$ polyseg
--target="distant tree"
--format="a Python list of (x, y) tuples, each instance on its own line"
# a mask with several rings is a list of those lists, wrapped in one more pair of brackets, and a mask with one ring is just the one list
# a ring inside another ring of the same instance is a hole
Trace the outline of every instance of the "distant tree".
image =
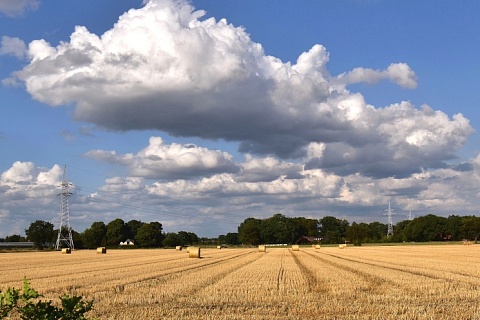
[(352, 242), (355, 245), (360, 246), (365, 241), (368, 236), (369, 228), (367, 224), (365, 223), (359, 223), (353, 222), (348, 228), (346, 232), (348, 240)]
[[(378, 222), (372, 222), (367, 225), (368, 231), (368, 237), (367, 235), (366, 241), (371, 242), (381, 242), (382, 240), (386, 238), (386, 233), (387, 235), (388, 228), (387, 224), (385, 224)], [(395, 226), (394, 228), (394, 234), (396, 233)]]
[(346, 233), (347, 227), (348, 229), (349, 224), (347, 220), (341, 220), (336, 218), (332, 216), (326, 216), (319, 220), (319, 233), (323, 238), (322, 243), (341, 243), (345, 241)]
[[(401, 242), (408, 241), (405, 235), (405, 230), (407, 226), (411, 223), (411, 220), (404, 220), (399, 222), (393, 227), (393, 229), (394, 233), (390, 240), (393, 242)], [(385, 228), (385, 235), (386, 233), (387, 232)]]
[(247, 218), (242, 222), (238, 228), (239, 239), (240, 243), (250, 245), (257, 245), (263, 242), (261, 235), (260, 228), (261, 220), (254, 218)]
[(7, 236), (5, 239), (6, 242), (21, 242), (25, 241), (25, 238), (19, 235), (14, 234), (16, 235)]
[[(82, 249), (86, 248), (84, 247), (83, 238), (82, 234), (81, 234), (76, 231), (72, 229), (71, 231), (75, 249)], [(58, 231), (57, 234), (58, 236)]]
[(25, 230), (26, 235), (28, 240), (32, 241), (37, 248), (42, 249), (50, 244), (54, 242), (55, 233), (54, 229), (54, 225), (52, 223), (40, 220), (36, 220), (36, 221), (30, 224), (29, 228)]
[(163, 246), (168, 247), (173, 247), (181, 245), (181, 243), (180, 238), (179, 238), (177, 233), (175, 233), (171, 232), (173, 233), (168, 233), (166, 234), (164, 239), (162, 242)]
[(480, 234), (480, 217), (472, 216), (466, 216), (462, 217), (462, 222), (460, 239), (458, 240), (468, 239), (477, 241)]
[(179, 231), (178, 234), (178, 236), (180, 240), (180, 245), (184, 246), (189, 245), (194, 245), (199, 243), (199, 239), (197, 235), (195, 233), (184, 231)]
[(106, 244), (109, 246), (119, 245), (120, 242), (125, 241), (128, 237), (128, 228), (125, 224), (123, 220), (119, 218), (118, 218), (106, 224)]
[(85, 248), (93, 249), (102, 246), (106, 246), (106, 236), (107, 228), (104, 222), (93, 222), (90, 228), (85, 230), (82, 235), (82, 239), (84, 243)]
[(446, 229), (447, 219), (443, 217), (439, 217), (432, 214), (428, 215), (419, 217), (414, 219), (405, 227), (404, 232), (405, 237), (407, 241), (423, 242), (430, 241), (444, 241), (447, 234)]
[(262, 220), (260, 224), (261, 231), (261, 235), (265, 243), (292, 243), (295, 239), (294, 238), (296, 237), (295, 228), (291, 220), (282, 214), (275, 214), (270, 218)]
[(229, 245), (238, 245), (239, 243), (239, 238), (238, 233), (228, 233), (225, 235), (224, 242), (225, 243)]
[(138, 231), (144, 224), (144, 223), (138, 220), (131, 220), (127, 222), (126, 225), (128, 229), (128, 238), (132, 240), (136, 240), (136, 236)]
[(137, 244), (143, 247), (158, 247), (162, 245), (164, 238), (162, 231), (162, 224), (158, 222), (153, 222), (149, 223), (144, 223), (139, 229), (137, 233)]
[(295, 229), (295, 234), (296, 234), (294, 238), (297, 240), (299, 238), (303, 236), (309, 236), (318, 237), (319, 235), (319, 231), (318, 229), (319, 225), (319, 221), (315, 219), (310, 219), (302, 217), (296, 217), (294, 218), (290, 218), (288, 219), (292, 222)]

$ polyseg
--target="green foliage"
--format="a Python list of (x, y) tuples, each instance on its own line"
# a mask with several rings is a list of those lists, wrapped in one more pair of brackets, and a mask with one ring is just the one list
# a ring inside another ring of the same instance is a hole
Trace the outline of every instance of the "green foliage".
[(128, 238), (132, 240), (137, 240), (137, 234), (139, 230), (145, 223), (142, 222), (138, 220), (131, 220), (127, 222), (126, 225), (128, 228)]
[(109, 246), (115, 246), (119, 245), (120, 242), (124, 241), (128, 238), (129, 232), (128, 227), (127, 227), (122, 219), (117, 218), (106, 225), (106, 244)]
[(82, 239), (84, 243), (84, 247), (86, 248), (93, 249), (105, 245), (105, 240), (107, 228), (104, 222), (93, 222), (90, 228), (86, 229), (83, 233), (82, 235)]
[(225, 243), (231, 245), (238, 245), (239, 243), (239, 238), (238, 233), (228, 233), (225, 235), (224, 242), (218, 244), (220, 244)]
[(323, 238), (322, 243), (330, 244), (343, 243), (346, 239), (346, 234), (349, 224), (347, 220), (341, 220), (336, 218), (332, 216), (326, 216), (319, 220), (319, 230), (320, 234)]
[(199, 240), (198, 236), (195, 233), (183, 231), (179, 231), (178, 234), (179, 239), (180, 241), (180, 245), (184, 246), (189, 245), (194, 245), (198, 244)]
[(177, 233), (173, 233), (173, 232), (171, 233), (167, 233), (164, 240), (162, 242), (163, 246), (168, 247), (174, 247), (180, 245), (180, 240)]
[(49, 222), (37, 220), (31, 224), (28, 229), (25, 230), (26, 235), (28, 240), (33, 241), (37, 248), (42, 249), (45, 245), (49, 243), (53, 243), (55, 239), (54, 225)]
[(141, 226), (138, 230), (136, 236), (136, 240), (139, 245), (143, 247), (157, 247), (161, 246), (164, 238), (162, 224), (158, 222), (152, 222), (150, 223), (146, 223)]
[(0, 292), (0, 320), (10, 315), (17, 314), (24, 320), (52, 320), (56, 319), (69, 320), (87, 320), (84, 314), (93, 309), (93, 301), (83, 301), (83, 297), (79, 296), (72, 296), (65, 295), (61, 297), (61, 308), (52, 304), (52, 301), (46, 301), (38, 300), (41, 296), (36, 290), (31, 287), (27, 279), (23, 279), (23, 291), (21, 294), (21, 289), (8, 288), (5, 293)]
[(296, 237), (295, 228), (293, 223), (290, 219), (285, 216), (281, 214), (275, 214), (270, 218), (262, 220), (261, 225), (261, 235), (265, 243), (292, 243), (297, 239), (293, 239)]
[(26, 240), (25, 238), (19, 235), (15, 234), (14, 235), (6, 236), (7, 237), (3, 240), (6, 242), (22, 242)]
[(239, 239), (241, 243), (246, 244), (253, 245), (257, 245), (263, 242), (260, 231), (262, 229), (260, 228), (261, 220), (254, 218), (248, 218), (243, 221), (238, 228)]

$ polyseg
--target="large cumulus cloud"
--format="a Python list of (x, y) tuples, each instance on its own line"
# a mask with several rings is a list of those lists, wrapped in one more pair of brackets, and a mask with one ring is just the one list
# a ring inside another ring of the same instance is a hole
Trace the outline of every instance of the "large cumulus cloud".
[(53, 46), (44, 40), (33, 40), (28, 47), (28, 64), (13, 76), (25, 83), (27, 89), (34, 99), (53, 106), (74, 104), (74, 118), (116, 130), (158, 129), (177, 136), (193, 136), (239, 142), (239, 151), (252, 154), (273, 155), (285, 159), (308, 157), (311, 144), (324, 146), (321, 156), (307, 159), (308, 168), (324, 168), (345, 176), (355, 171), (374, 176), (404, 176), (419, 171), (421, 167), (441, 167), (465, 141), (472, 130), (467, 119), (460, 114), (451, 117), (427, 107), (418, 109), (406, 101), (382, 108), (369, 105), (360, 93), (352, 93), (347, 88), (348, 84), (361, 82), (372, 83), (385, 79), (407, 88), (416, 88), (416, 75), (406, 63), (391, 63), (384, 71), (360, 67), (337, 76), (331, 75), (326, 68), (330, 56), (325, 47), (317, 45), (300, 55), (295, 63), (284, 62), (275, 57), (266, 55), (261, 45), (253, 42), (243, 28), (231, 25), (224, 19), (202, 19), (205, 13), (184, 0), (150, 0), (143, 8), (127, 11), (110, 30), (101, 35), (92, 34), (86, 27), (77, 26), (68, 41)]
[(136, 154), (129, 154), (119, 155), (115, 151), (95, 150), (88, 151), (85, 156), (95, 159), (129, 167), (130, 176), (142, 177), (150, 179), (193, 179), (202, 176), (206, 176), (221, 172), (234, 172), (238, 170), (237, 165), (233, 162), (233, 158), (230, 154), (216, 150), (211, 150), (191, 144), (182, 145), (175, 143), (169, 145), (164, 143), (163, 139), (159, 137), (151, 137), (149, 140), (149, 145)]

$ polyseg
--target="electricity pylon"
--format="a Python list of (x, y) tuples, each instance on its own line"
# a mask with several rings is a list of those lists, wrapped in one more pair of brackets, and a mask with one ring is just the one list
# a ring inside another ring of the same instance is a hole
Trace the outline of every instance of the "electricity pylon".
[(65, 164), (61, 185), (61, 192), (57, 195), (61, 197), (60, 219), (60, 223), (58, 231), (58, 235), (56, 243), (55, 249), (58, 250), (62, 248), (62, 244), (64, 244), (69, 248), (73, 250), (74, 249), (74, 245), (69, 219), (70, 221), (69, 206), (69, 198), (72, 194), (69, 190), (69, 186), (71, 185), (68, 181), (66, 177), (66, 166)]
[(385, 210), (386, 213), (383, 215), (387, 215), (388, 219), (387, 237), (389, 237), (393, 235), (393, 221), (392, 216), (395, 214), (393, 209), (391, 209), (391, 201), (389, 201), (389, 204), (388, 209)]

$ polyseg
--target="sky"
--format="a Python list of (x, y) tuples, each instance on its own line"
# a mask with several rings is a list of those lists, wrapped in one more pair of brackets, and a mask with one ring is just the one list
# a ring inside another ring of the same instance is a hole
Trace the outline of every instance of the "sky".
[(328, 215), (354, 222), (388, 222), (384, 212), (392, 202), (394, 224), (412, 215), (478, 215), (480, 175), (479, 137), (480, 117), (476, 107), (480, 97), (480, 4), (477, 0), (455, 1), (326, 0), (284, 1), (89, 0), (55, 1), (23, 0), (0, 0), (0, 237), (21, 233), (35, 220), (50, 221), (58, 228), (60, 207), (59, 187), (65, 171), (72, 194), (69, 198), (70, 225), (80, 233), (97, 221), (109, 222), (115, 219), (162, 222), (165, 232), (189, 231), (208, 238), (236, 231), (239, 224), (248, 217), (263, 219), (279, 212), (289, 217), (321, 218)]

